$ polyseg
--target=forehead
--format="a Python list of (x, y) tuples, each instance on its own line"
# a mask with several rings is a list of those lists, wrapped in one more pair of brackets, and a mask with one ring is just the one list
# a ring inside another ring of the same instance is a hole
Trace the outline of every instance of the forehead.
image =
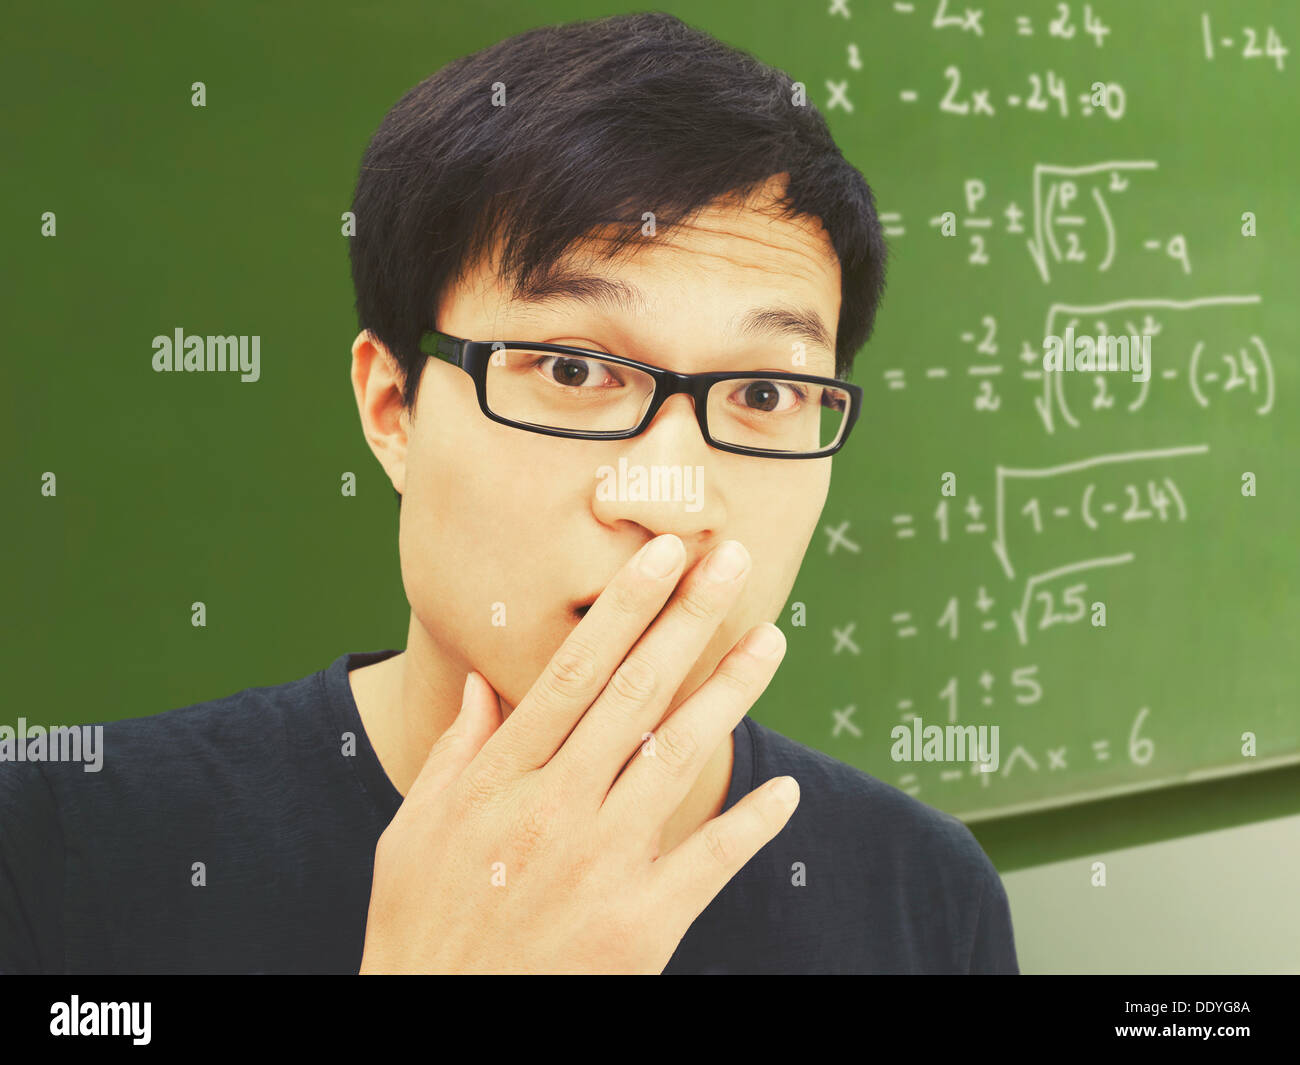
[(816, 286), (832, 283), (838, 292), (839, 264), (826, 230), (818, 219), (807, 216), (789, 216), (781, 212), (777, 201), (757, 194), (747, 200), (731, 198), (708, 205), (688, 219), (643, 242), (637, 250), (652, 258), (656, 253), (680, 257), (686, 269), (688, 259), (700, 270), (722, 269), (752, 275), (749, 279), (754, 284), (764, 284), (767, 276)]
[(759, 192), (744, 200), (737, 196), (715, 201), (672, 227), (657, 228), (652, 210), (644, 213), (639, 238), (614, 260), (607, 256), (616, 234), (615, 226), (598, 227), (571, 248), (558, 265), (600, 274), (633, 275), (642, 289), (711, 286), (736, 290), (740, 299), (746, 291), (797, 290), (801, 298), (839, 304), (840, 264), (821, 221), (807, 216), (786, 217), (770, 193)]
[(744, 200), (737, 196), (713, 202), (676, 226), (652, 230), (653, 219), (648, 216), (637, 240), (613, 256), (615, 229), (600, 226), (570, 248), (557, 264), (519, 286), (498, 274), (496, 252), (465, 280), (493, 321), (541, 327), (570, 322), (606, 327), (620, 334), (635, 327), (696, 336), (776, 353), (803, 343), (808, 355), (807, 371), (833, 373), (836, 329), (841, 298), (839, 262), (824, 227), (816, 217), (782, 215), (779, 203), (761, 191)]

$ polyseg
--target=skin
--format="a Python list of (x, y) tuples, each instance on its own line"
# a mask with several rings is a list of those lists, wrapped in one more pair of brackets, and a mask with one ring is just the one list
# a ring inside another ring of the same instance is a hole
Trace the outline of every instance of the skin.
[[(469, 374), (438, 359), (426, 362), (412, 419), (401, 405), (399, 369), (385, 348), (363, 331), (353, 343), (352, 381), (366, 439), (402, 499), (399, 540), (401, 571), (411, 610), (406, 651), (388, 660), (350, 672), (350, 682), (366, 732), (388, 777), (405, 797), (420, 774), (431, 749), (459, 714), (467, 672), (477, 671), (497, 694), (504, 719), (510, 716), (578, 624), (570, 605), (597, 596), (631, 557), (658, 534), (675, 533), (686, 549), (685, 574), (726, 539), (742, 542), (753, 563), (737, 597), (666, 706), (665, 717), (694, 692), (749, 629), (780, 616), (823, 508), (830, 483), (831, 460), (781, 461), (729, 454), (707, 446), (694, 419), (690, 396), (673, 396), (642, 436), (620, 442), (550, 438), (491, 422), (479, 409)], [(818, 219), (776, 219), (770, 210), (785, 181), (780, 174), (748, 201), (719, 200), (686, 224), (647, 238), (632, 257), (597, 262), (581, 244), (570, 253), (585, 272), (632, 283), (646, 295), (639, 312), (569, 300), (514, 303), (490, 256), (460, 277), (437, 308), (439, 329), (464, 338), (530, 340), (599, 349), (682, 372), (756, 369), (789, 370), (834, 376), (834, 350), (805, 342), (806, 364), (794, 364), (792, 334), (736, 334), (731, 324), (752, 308), (785, 307), (814, 310), (833, 341), (841, 299), (839, 262)], [(702, 507), (692, 513), (682, 502), (598, 500), (597, 468), (628, 464), (704, 467)], [(730, 783), (734, 749), (729, 734), (714, 748), (696, 782), (663, 828), (662, 851), (668, 852), (721, 810)], [(505, 604), (506, 625), (492, 625), (496, 602)]]

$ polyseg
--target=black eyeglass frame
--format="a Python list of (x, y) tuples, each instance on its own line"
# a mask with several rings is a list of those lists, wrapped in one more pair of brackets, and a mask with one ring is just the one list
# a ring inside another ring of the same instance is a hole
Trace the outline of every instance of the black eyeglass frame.
[[(861, 387), (840, 379), (780, 371), (735, 371), (682, 374), (603, 351), (528, 341), (473, 341), (430, 330), (424, 336), (435, 338), (435, 352), (419, 349), (426, 358), (439, 358), (466, 371), (474, 382), (480, 408), (486, 417), (498, 423), (547, 436), (582, 439), (630, 439), (644, 432), (668, 398), (680, 392), (691, 396), (701, 434), (710, 446), (729, 453), (790, 460), (827, 458), (838, 452), (845, 444), (860, 413), (863, 393)], [(642, 371), (654, 379), (655, 389), (645, 414), (639, 424), (628, 430), (561, 430), (508, 419), (492, 411), (487, 402), (487, 370), (493, 353), (500, 349), (540, 351), (553, 354), (596, 358)], [(799, 453), (734, 445), (718, 441), (709, 434), (707, 423), (707, 393), (715, 383), (735, 379), (752, 379), (814, 383), (845, 390), (849, 397), (849, 408), (838, 442), (817, 452)]]

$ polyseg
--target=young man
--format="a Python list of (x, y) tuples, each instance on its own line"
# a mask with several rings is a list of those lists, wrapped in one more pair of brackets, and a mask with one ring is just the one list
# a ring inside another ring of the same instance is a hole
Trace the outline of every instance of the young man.
[[(453, 63), (409, 92), (388, 115), (366, 153), (356, 193), (352, 260), (361, 330), (352, 347), (352, 380), (366, 439), (400, 497), (399, 555), (411, 614), (406, 651), (344, 655), (317, 675), (105, 728), (103, 771), (32, 762), (0, 766), (0, 967), (9, 971), (220, 972), (1017, 972), (1010, 915), (998, 874), (961, 822), (745, 717), (777, 668), (786, 645), (776, 626), (828, 494), (832, 453), (848, 441), (861, 393), (842, 379), (873, 324), (886, 258), (870, 190), (786, 77), (663, 14), (645, 14), (531, 31)], [(623, 468), (691, 493), (627, 490)]]

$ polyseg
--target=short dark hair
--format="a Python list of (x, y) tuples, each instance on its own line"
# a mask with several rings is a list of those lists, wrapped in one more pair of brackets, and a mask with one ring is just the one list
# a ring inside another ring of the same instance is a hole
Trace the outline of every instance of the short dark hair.
[[(722, 195), (747, 193), (777, 173), (789, 173), (782, 211), (819, 218), (841, 263), (842, 299), (836, 345), (836, 373), (846, 375), (858, 349), (871, 334), (884, 283), (886, 249), (871, 190), (859, 171), (845, 160), (815, 106), (795, 101), (796, 85), (788, 75), (666, 13), (639, 13), (532, 29), (453, 61), (413, 88), (388, 112), (364, 154), (352, 204), (357, 226), (349, 246), (359, 325), (385, 345), (399, 362), (405, 405), (412, 413), (424, 360), (418, 349), (446, 289), (501, 239), (501, 268), (517, 296), (557, 264), (571, 244), (606, 224), (623, 228), (601, 252), (608, 259), (640, 238), (643, 211), (654, 211), (656, 229), (669, 228)], [(493, 106), (494, 84), (505, 84), (506, 106)]]

